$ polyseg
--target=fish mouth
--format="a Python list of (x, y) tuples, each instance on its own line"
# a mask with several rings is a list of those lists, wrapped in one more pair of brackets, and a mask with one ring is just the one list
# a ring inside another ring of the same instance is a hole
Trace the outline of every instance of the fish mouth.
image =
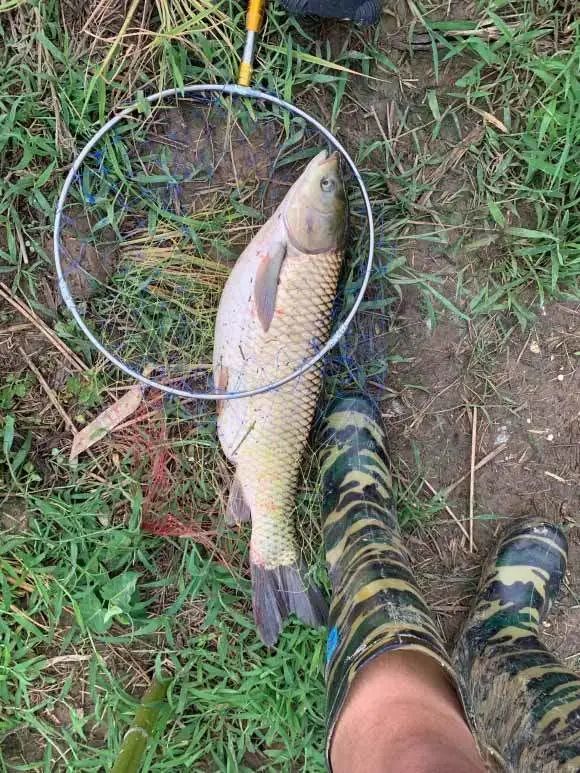
[(339, 160), (339, 154), (337, 150), (331, 153), (325, 149), (316, 157), (319, 166), (323, 166), (331, 163), (338, 164)]
[(331, 165), (338, 166), (340, 155), (337, 150), (331, 153), (325, 149), (321, 151), (311, 160), (310, 165), (312, 167), (322, 167), (327, 165)]

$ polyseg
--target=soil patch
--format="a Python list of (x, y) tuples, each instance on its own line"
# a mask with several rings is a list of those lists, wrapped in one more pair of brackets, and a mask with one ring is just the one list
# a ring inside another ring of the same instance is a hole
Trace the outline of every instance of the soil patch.
[[(576, 657), (580, 651), (578, 594), (580, 589), (577, 512), (580, 502), (580, 370), (576, 361), (580, 340), (580, 305), (559, 303), (546, 308), (533, 329), (523, 333), (498, 319), (468, 328), (463, 322), (444, 316), (432, 330), (416, 292), (408, 292), (401, 305), (391, 338), (391, 349), (405, 360), (393, 365), (389, 383), (394, 396), (383, 403), (394, 464), (407, 476), (419, 466), (419, 474), (439, 493), (470, 471), (472, 406), (478, 405), (477, 462), (499, 447), (503, 450), (475, 475), (474, 534), (478, 552), (470, 555), (461, 531), (445, 512), (411, 539), (418, 577), (448, 636), (453, 637), (470, 602), (486, 552), (502, 527), (513, 518), (535, 516), (559, 523), (570, 530), (570, 582), (558, 606), (556, 617), (546, 623), (546, 633), (563, 657)], [(469, 479), (456, 487), (447, 500), (456, 517), (467, 526), (469, 507)]]
[[(63, 273), (72, 297), (76, 300), (87, 299), (105, 285), (115, 268), (116, 239), (112, 229), (106, 228), (100, 234), (98, 240), (93, 237), (95, 221), (80, 206), (76, 205), (68, 208), (64, 214), (61, 235), (61, 261)], [(54, 297), (49, 296), (45, 287), (43, 301), (50, 308), (55, 308), (61, 300), (56, 280), (54, 290)], [(54, 250), (52, 236), (45, 242), (45, 248), (50, 258), (54, 262)]]

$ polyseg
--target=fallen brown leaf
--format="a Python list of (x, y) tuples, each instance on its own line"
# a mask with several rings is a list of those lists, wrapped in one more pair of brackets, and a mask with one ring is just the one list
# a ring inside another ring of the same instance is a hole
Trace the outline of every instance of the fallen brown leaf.
[(142, 401), (142, 387), (138, 384), (134, 384), (125, 394), (106, 409), (74, 437), (70, 454), (69, 461), (74, 461), (78, 456), (104, 437), (135, 412), (139, 407)]

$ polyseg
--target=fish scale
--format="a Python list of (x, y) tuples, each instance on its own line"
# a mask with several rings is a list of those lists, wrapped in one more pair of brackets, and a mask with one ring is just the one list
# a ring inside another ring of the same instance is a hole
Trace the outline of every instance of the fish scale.
[[(313, 159), (285, 197), (284, 201), (240, 256), (224, 288), (217, 317), (214, 353), (214, 376), (217, 386), (230, 391), (248, 391), (276, 382), (294, 372), (315, 355), (328, 338), (343, 253), (346, 204), (338, 170), (338, 159), (323, 152)], [(319, 363), (285, 385), (259, 395), (225, 401), (218, 406), (218, 435), (226, 457), (236, 467), (226, 514), (230, 521), (252, 520), (250, 551), (254, 615), (261, 638), (269, 645), (276, 642), (285, 618), (294, 613), (311, 625), (322, 623), (326, 606), (318, 589), (313, 585), (300, 558), (292, 518), (298, 476), (321, 386), (321, 368)]]
[[(256, 425), (246, 436), (234, 454), (238, 477), (260, 483), (250, 495), (255, 504), (252, 509), (253, 525), (251, 550), (267, 568), (289, 564), (297, 559), (292, 517), (297, 475), (316, 407), (321, 381), (321, 367), (315, 366), (303, 375), (276, 390), (250, 399), (253, 403), (251, 413)], [(299, 259), (288, 263), (288, 276), (281, 278), (280, 307), (289, 311), (276, 318), (267, 334), (257, 333), (254, 346), (265, 366), (249, 373), (244, 388), (253, 388), (262, 383), (279, 379), (282, 371), (293, 371), (307, 358), (313, 356), (312, 339), (327, 340), (331, 311), (341, 264), (341, 255), (335, 252), (316, 257), (316, 277), (312, 277), (311, 261)], [(276, 360), (282, 350), (285, 368), (276, 367)], [(303, 290), (305, 279), (309, 280), (309, 293), (306, 298)]]

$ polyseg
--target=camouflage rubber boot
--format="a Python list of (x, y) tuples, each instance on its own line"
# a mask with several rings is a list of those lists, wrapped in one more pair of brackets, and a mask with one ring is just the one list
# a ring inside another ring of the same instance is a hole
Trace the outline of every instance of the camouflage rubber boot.
[(505, 770), (526, 773), (580, 770), (580, 679), (553, 656), (538, 639), (538, 630), (557, 593), (566, 570), (567, 544), (565, 536), (557, 526), (539, 521), (527, 520), (518, 523), (505, 534), (484, 568), (475, 604), (455, 646), (454, 662), (463, 685), (467, 701), (476, 717), (481, 741), (503, 759)]
[(327, 761), (330, 769), (330, 747), (335, 727), (352, 682), (359, 671), (375, 657), (388, 651), (405, 650), (422, 653), (434, 659), (445, 671), (454, 687), (457, 682), (440, 634), (413, 577), (407, 552), (401, 540), (392, 493), (391, 477), (388, 470), (383, 430), (378, 413), (369, 400), (357, 397), (340, 399), (332, 403), (324, 420), (321, 435), (321, 458), (323, 485), (324, 540), (332, 587), (327, 655), (328, 724)]

